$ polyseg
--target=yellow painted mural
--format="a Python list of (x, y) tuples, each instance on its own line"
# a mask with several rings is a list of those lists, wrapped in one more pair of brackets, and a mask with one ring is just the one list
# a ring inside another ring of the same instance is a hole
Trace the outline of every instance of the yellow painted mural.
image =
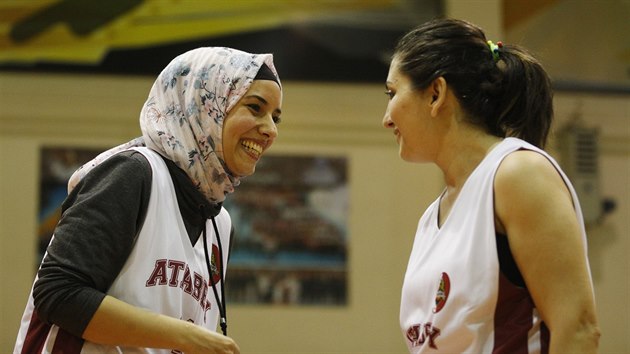
[(360, 11), (385, 9), (397, 6), (397, 0), (186, 0), (0, 0), (0, 63), (26, 63), (39, 61), (95, 64), (111, 49), (139, 48), (161, 44), (173, 43), (266, 29), (313, 19)]

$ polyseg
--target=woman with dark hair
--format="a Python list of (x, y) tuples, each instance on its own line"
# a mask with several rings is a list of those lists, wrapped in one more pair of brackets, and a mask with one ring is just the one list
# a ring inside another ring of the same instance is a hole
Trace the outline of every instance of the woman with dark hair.
[[(62, 215), (38, 272), (23, 317), (14, 352), (26, 354), (47, 353), (239, 353), (239, 346), (228, 336), (224, 283), (233, 229), (229, 213), (221, 206), (227, 195), (235, 190), (241, 178), (253, 174), (258, 161), (275, 140), (281, 112), (282, 92), (271, 54), (252, 54), (229, 48), (205, 47), (191, 50), (173, 59), (157, 78), (140, 113), (141, 137), (104, 152), (75, 172), (69, 182), (69, 194), (62, 207)], [(219, 320), (223, 335), (216, 333)]]
[(395, 49), (386, 83), (389, 101), (382, 125), (394, 132), (403, 161), (435, 163), (442, 171), (446, 187), (420, 218), (402, 289), (400, 323), (410, 353), (596, 353), (599, 336), (592, 283), (586, 249), (586, 235), (577, 195), (569, 180), (554, 159), (543, 151), (552, 122), (552, 91), (549, 78), (540, 64), (520, 46), (489, 42), (480, 28), (468, 22), (452, 19), (436, 19), (413, 29), (400, 40)]

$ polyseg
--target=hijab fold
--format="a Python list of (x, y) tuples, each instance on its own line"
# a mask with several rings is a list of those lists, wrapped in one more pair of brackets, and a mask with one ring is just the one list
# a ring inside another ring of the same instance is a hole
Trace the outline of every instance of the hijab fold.
[(68, 192), (72, 191), (84, 176), (92, 169), (103, 161), (117, 153), (134, 147), (145, 146), (154, 150), (169, 159), (186, 172), (195, 186), (206, 198), (210, 203), (222, 202), (227, 194), (232, 192), (241, 181), (230, 173), (225, 164), (222, 143), (222, 131), (224, 121), (230, 111), (249, 89), (259, 70), (263, 67), (268, 76), (267, 68), (271, 70), (276, 82), (280, 85), (272, 54), (253, 54), (226, 47), (204, 47), (191, 50), (173, 59), (158, 76), (152, 87), (140, 114), (140, 125), (142, 136), (103, 152), (92, 160), (82, 166), (73, 174), (68, 183)]

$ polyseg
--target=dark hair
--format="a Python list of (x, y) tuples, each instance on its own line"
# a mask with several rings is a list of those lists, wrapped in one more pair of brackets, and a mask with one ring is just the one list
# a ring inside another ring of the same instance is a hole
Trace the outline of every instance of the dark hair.
[(500, 137), (512, 136), (520, 138), (542, 148), (546, 142), (553, 117), (552, 92), (550, 80), (540, 63), (523, 48), (515, 45), (503, 45), (499, 50), (498, 61), (494, 59), (483, 30), (474, 24), (465, 21), (453, 19), (435, 19), (413, 29), (401, 38), (395, 49), (394, 56), (398, 61), (400, 71), (409, 77), (416, 89), (424, 89), (436, 78), (443, 77), (452, 89), (472, 123), (482, 126), (491, 134)]

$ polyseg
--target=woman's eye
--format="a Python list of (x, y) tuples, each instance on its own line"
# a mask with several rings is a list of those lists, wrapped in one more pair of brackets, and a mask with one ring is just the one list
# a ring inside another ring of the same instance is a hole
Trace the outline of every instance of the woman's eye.
[(386, 89), (384, 93), (390, 98), (388, 99), (392, 99), (394, 96), (394, 92), (392, 90)]
[(272, 117), (272, 118), (275, 124), (277, 124), (281, 123), (282, 120), (281, 117), (277, 116), (276, 116)]
[(257, 104), (249, 104), (248, 107), (253, 111), (256, 113), (260, 112), (261, 110), (261, 106)]

